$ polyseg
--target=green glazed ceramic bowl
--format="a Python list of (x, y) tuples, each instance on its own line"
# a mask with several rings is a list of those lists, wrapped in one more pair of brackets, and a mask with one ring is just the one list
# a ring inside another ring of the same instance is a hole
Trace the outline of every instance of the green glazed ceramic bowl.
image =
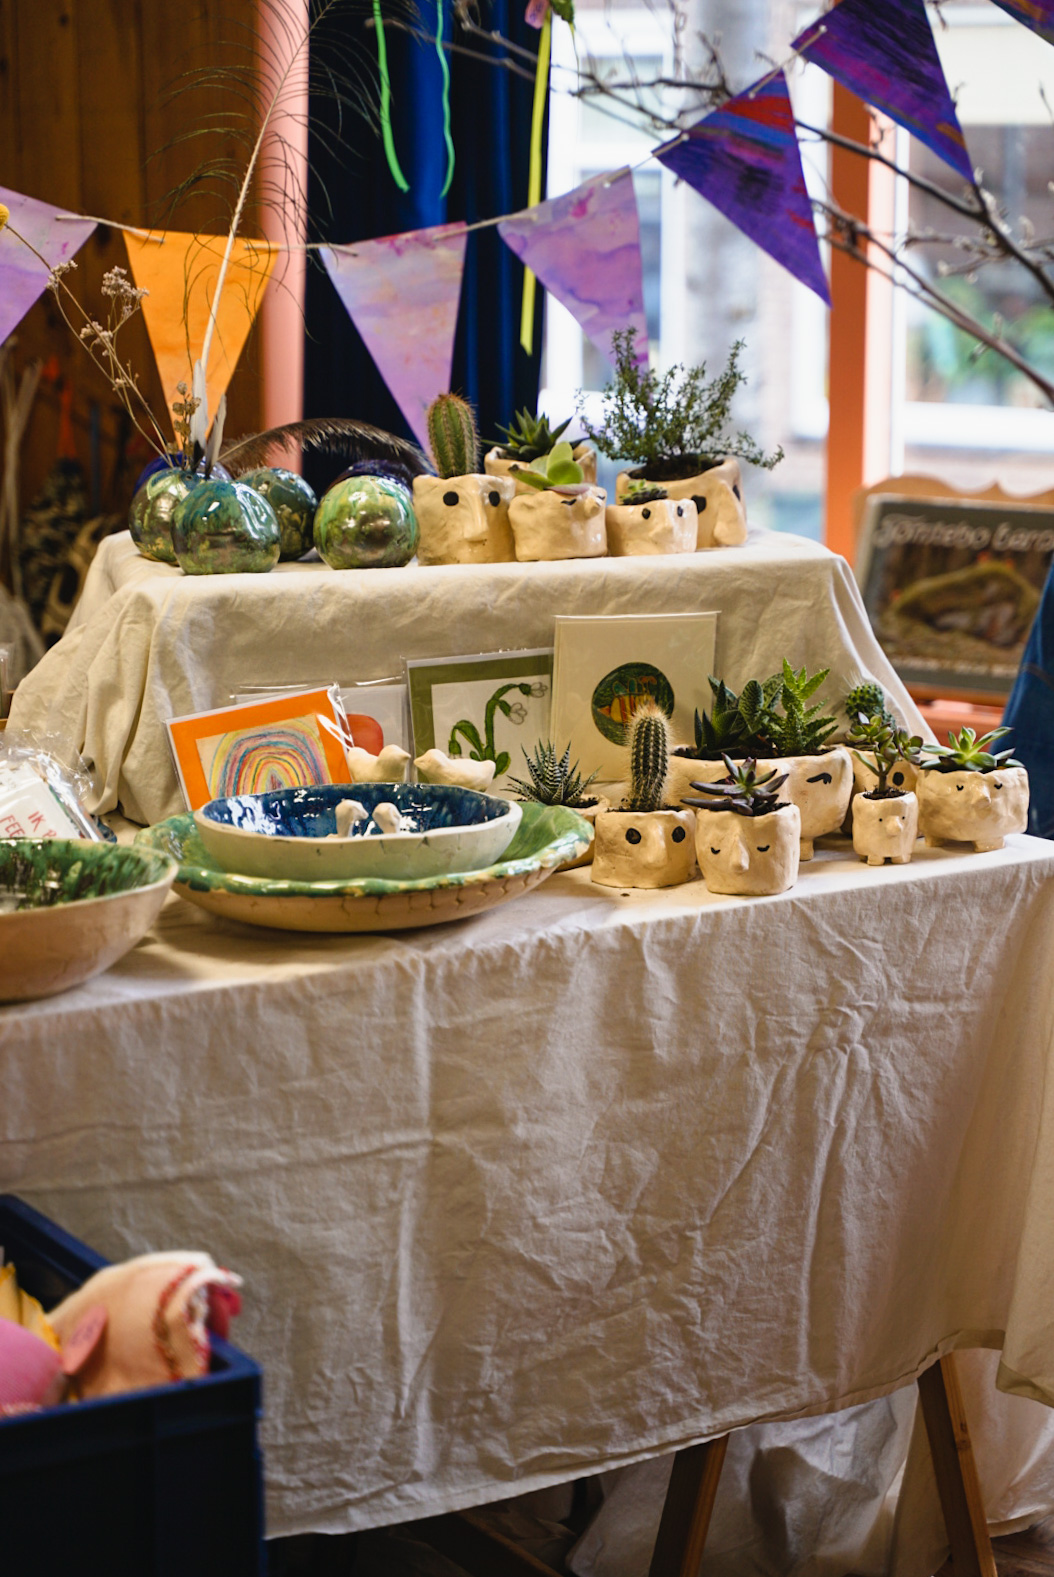
[(313, 525), (317, 502), (315, 492), (302, 477), (286, 469), (262, 467), (244, 474), (238, 479), (265, 498), (275, 512), (280, 530), (280, 557), (283, 561), (300, 559), (313, 545)]
[(321, 499), (314, 521), (314, 543), (320, 555), (330, 567), (337, 570), (378, 567), (397, 567), (407, 564), (418, 548), (418, 525), (409, 493), (396, 482), (373, 476), (354, 476), (336, 482)]
[(270, 571), (278, 561), (280, 552), (280, 532), (275, 512), (265, 498), (244, 483), (208, 478), (198, 483), (177, 506), (173, 514), (171, 533), (177, 562), (186, 574), (252, 573)]
[(184, 898), (226, 918), (275, 929), (328, 932), (388, 931), (431, 925), (482, 912), (530, 890), (589, 847), (590, 826), (572, 810), (524, 803), (519, 828), (502, 861), (482, 869), (415, 880), (397, 881), (374, 878), (351, 881), (279, 881), (227, 873), (205, 850), (191, 814), (178, 815), (139, 832), (135, 845), (167, 856), (179, 862), (176, 890)]
[(178, 872), (175, 862), (164, 852), (82, 840), (0, 840), (0, 1002), (21, 1001), (54, 994), (79, 984), (112, 965), (143, 937), (155, 920)]

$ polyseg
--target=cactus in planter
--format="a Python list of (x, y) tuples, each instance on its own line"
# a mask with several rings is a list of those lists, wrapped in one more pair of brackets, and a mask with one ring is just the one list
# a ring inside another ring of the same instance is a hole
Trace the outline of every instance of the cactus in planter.
[(669, 732), (667, 716), (653, 703), (647, 703), (637, 709), (630, 727), (630, 791), (627, 801), (627, 808), (638, 813), (656, 811), (663, 808), (669, 753)]
[(447, 393), (437, 396), (428, 409), (426, 418), (432, 455), (439, 476), (444, 479), (474, 474), (478, 471), (479, 453), (479, 439), (474, 413), (470, 404), (457, 395)]
[(868, 680), (855, 685), (847, 692), (843, 704), (846, 715), (854, 723), (861, 717), (868, 721), (879, 718), (890, 726), (896, 727), (896, 720), (888, 710), (884, 691), (876, 681)]

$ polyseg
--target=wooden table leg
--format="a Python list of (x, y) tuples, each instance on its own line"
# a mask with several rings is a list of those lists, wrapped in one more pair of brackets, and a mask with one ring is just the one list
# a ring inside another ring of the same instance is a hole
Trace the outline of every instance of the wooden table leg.
[(996, 1577), (996, 1567), (980, 1490), (964, 1406), (953, 1353), (942, 1358), (917, 1379), (919, 1392), (951, 1554), (954, 1577)]
[(708, 1442), (676, 1452), (648, 1577), (698, 1577), (701, 1562), (729, 1437), (725, 1436)]

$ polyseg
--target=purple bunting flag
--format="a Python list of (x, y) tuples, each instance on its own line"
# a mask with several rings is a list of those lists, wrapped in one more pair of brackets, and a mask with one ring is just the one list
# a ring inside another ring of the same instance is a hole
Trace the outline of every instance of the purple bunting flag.
[(726, 215), (739, 229), (829, 305), (830, 296), (821, 261), (810, 200), (806, 191), (791, 102), (782, 70), (732, 99), (688, 129), (684, 138), (655, 152), (655, 157)]
[[(9, 224), (0, 232), (0, 343), (11, 333), (47, 287), (51, 268), (72, 258), (96, 227), (94, 220), (78, 218), (59, 218), (65, 211), (0, 186), (0, 202), (10, 210)], [(34, 248), (47, 261), (42, 263), (30, 248)]]
[(1015, 19), (1034, 31), (1047, 42), (1054, 44), (1054, 0), (995, 0), (996, 4)]
[(835, 6), (799, 35), (792, 47), (874, 108), (885, 112), (969, 181), (973, 179), (972, 167), (922, 0), (839, 0)]
[(497, 227), (504, 242), (576, 319), (588, 337), (606, 357), (613, 360), (612, 335), (615, 330), (636, 330), (638, 359), (647, 361), (647, 330), (644, 310), (639, 221), (633, 182), (627, 169), (595, 177), (565, 195), (538, 204), (506, 218)]
[(466, 228), (461, 222), (343, 246), (321, 247), (321, 255), (334, 286), (389, 389), (419, 442), (428, 448), (426, 410), (437, 394), (449, 390), (453, 349), (466, 247)]

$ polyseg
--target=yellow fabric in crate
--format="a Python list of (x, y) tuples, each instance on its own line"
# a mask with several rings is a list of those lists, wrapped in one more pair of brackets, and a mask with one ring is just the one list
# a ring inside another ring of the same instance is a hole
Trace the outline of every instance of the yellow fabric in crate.
[(22, 1326), (45, 1341), (56, 1351), (61, 1351), (60, 1343), (39, 1302), (19, 1287), (15, 1267), (12, 1263), (0, 1268), (0, 1317)]

